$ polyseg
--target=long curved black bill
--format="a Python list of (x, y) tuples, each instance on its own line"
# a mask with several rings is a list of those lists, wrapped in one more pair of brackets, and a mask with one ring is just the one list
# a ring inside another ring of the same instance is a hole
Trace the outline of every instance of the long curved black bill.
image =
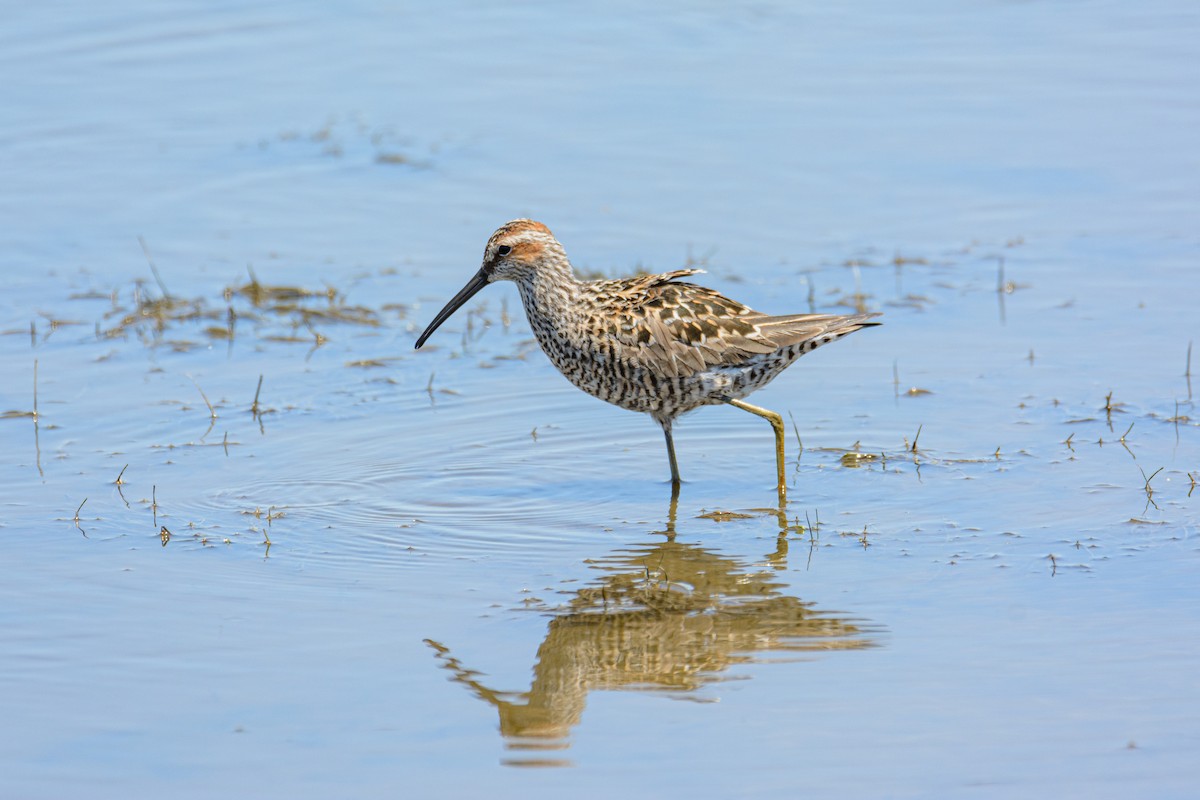
[(481, 268), (470, 280), (445, 306), (436, 316), (416, 341), (415, 349), (419, 349), (440, 325), (488, 283), (488, 277)]

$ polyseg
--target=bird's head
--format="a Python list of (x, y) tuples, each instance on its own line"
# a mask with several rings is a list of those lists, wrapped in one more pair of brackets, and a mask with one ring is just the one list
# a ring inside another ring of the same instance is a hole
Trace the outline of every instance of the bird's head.
[(564, 250), (545, 225), (531, 219), (518, 219), (509, 222), (497, 229), (488, 240), (480, 269), (434, 318), (418, 339), (415, 346), (419, 349), (439, 326), (487, 284), (500, 280), (509, 280), (525, 285), (531, 285), (539, 273), (550, 269), (570, 269)]

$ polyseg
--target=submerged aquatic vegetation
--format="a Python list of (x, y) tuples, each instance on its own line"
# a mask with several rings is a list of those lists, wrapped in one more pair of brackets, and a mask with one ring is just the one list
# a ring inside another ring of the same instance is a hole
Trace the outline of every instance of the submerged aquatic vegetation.
[[(168, 345), (177, 350), (191, 349), (197, 343), (181, 337), (189, 331), (211, 340), (234, 342), (241, 323), (252, 324), (261, 340), (284, 342), (322, 343), (328, 338), (316, 330), (316, 325), (348, 325), (375, 328), (382, 326), (381, 312), (365, 306), (346, 303), (346, 294), (331, 285), (315, 289), (295, 285), (275, 285), (263, 283), (250, 270), (250, 279), (244, 283), (223, 288), (221, 306), (202, 296), (185, 298), (164, 292), (152, 294), (140, 280), (129, 291), (115, 291), (110, 295), (112, 306), (95, 325), (97, 339), (121, 339), (135, 336), (148, 346)], [(300, 328), (309, 331), (309, 336), (296, 336)], [(75, 296), (94, 300), (95, 293)]]

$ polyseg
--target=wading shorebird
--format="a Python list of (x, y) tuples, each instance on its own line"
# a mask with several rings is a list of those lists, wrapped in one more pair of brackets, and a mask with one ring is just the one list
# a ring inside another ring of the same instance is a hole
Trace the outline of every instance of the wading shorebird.
[(781, 503), (786, 499), (784, 429), (782, 418), (777, 413), (746, 403), (741, 399), (769, 383), (800, 356), (859, 329), (880, 324), (869, 321), (876, 313), (845, 315), (807, 314), (772, 316), (757, 312), (708, 288), (679, 280), (703, 270), (689, 269), (613, 280), (579, 281), (563, 248), (544, 224), (520, 218), (501, 226), (487, 241), (481, 268), (435, 317), (414, 344), (418, 350), (441, 324), (487, 284), (504, 279), (516, 282), (531, 328), (543, 350), (560, 372), (582, 391), (626, 409), (647, 413), (661, 425), (665, 436), (673, 486), (678, 489), (680, 478), (672, 437), (672, 422), (682, 414), (704, 405), (730, 404), (767, 419), (775, 430), (777, 487)]

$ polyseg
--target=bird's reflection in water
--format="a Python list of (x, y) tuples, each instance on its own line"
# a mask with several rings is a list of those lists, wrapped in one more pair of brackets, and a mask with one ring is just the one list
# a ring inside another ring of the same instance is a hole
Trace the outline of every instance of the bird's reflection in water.
[(525, 692), (502, 692), (484, 685), (482, 674), (462, 664), (443, 643), (426, 640), (453, 679), (496, 708), (507, 747), (530, 755), (504, 763), (523, 766), (553, 766), (569, 764), (566, 760), (533, 755), (567, 748), (570, 730), (581, 721), (589, 690), (646, 690), (670, 692), (693, 698), (702, 687), (719, 681), (730, 666), (767, 660), (765, 654), (795, 654), (871, 647), (873, 627), (840, 613), (824, 611), (782, 592), (786, 585), (774, 579), (776, 570), (786, 567), (786, 521), (780, 511), (781, 533), (776, 550), (764, 556), (764, 565), (754, 565), (701, 546), (675, 540), (676, 499), (672, 498), (667, 530), (655, 533), (666, 538), (616, 551), (591, 565), (603, 575), (589, 585), (576, 590), (561, 606), (539, 609), (552, 616), (546, 636), (538, 650), (531, 689)]

